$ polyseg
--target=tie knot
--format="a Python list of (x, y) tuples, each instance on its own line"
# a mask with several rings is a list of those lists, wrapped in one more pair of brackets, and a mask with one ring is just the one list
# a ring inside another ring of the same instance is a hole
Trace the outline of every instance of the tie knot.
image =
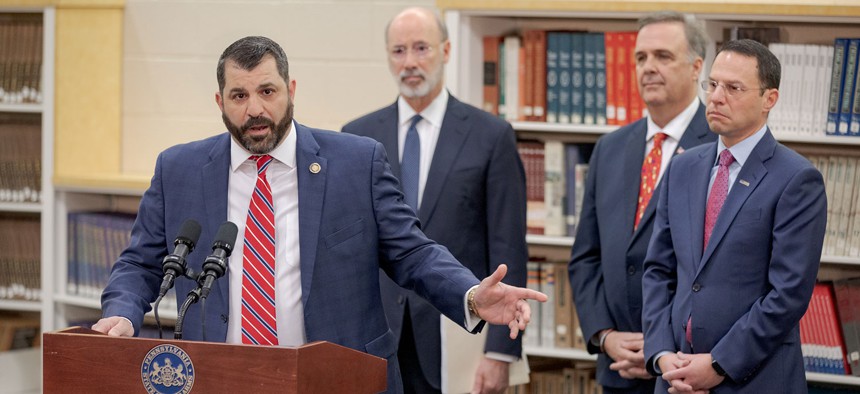
[(654, 135), (654, 145), (657, 146), (662, 146), (662, 144), (668, 136), (668, 135), (662, 132), (658, 132), (658, 133)]
[(421, 115), (420, 114), (416, 114), (411, 118), (410, 129), (416, 128), (417, 123), (421, 121), (423, 119)]
[(734, 162), (734, 158), (730, 151), (727, 148), (720, 153), (719, 164), (720, 166), (724, 166), (727, 167), (733, 163)]
[(268, 166), (273, 159), (273, 157), (267, 154), (265, 155), (253, 155), (249, 158), (256, 162), (258, 175), (265, 172)]

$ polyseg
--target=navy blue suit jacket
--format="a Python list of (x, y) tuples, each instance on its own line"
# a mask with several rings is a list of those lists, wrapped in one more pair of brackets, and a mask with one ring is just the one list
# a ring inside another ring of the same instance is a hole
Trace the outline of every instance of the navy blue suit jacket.
[[(378, 280), (380, 267), (400, 285), (413, 289), (455, 322), (464, 325), (464, 294), (479, 281), (445, 249), (424, 236), (411, 209), (404, 203), (382, 145), (372, 139), (307, 128), (296, 123), (297, 151), (301, 288), (307, 341), (328, 341), (387, 359), (389, 392), (402, 392), (396, 355), (397, 340), (389, 329), (383, 310)], [(230, 135), (225, 134), (170, 148), (159, 155), (151, 184), (142, 199), (129, 246), (114, 265), (109, 283), (102, 296), (103, 316), (124, 316), (133, 321), (136, 331), (156, 297), (162, 274), (161, 261), (172, 247), (173, 239), (186, 219), (196, 219), (203, 228), (197, 248), (188, 257), (189, 265), (198, 273), (220, 224), (227, 218), (228, 175), (230, 159)], [(207, 316), (201, 316), (200, 308), (192, 307), (186, 315), (184, 339), (202, 340), (201, 323), (205, 317), (208, 341), (225, 341), (229, 314), (228, 280), (222, 279), (216, 282), (207, 303)], [(180, 301), (196, 284), (190, 280), (181, 278), (175, 282)], [(312, 163), (318, 163), (322, 170), (315, 174), (308, 169)]]
[[(716, 158), (716, 142), (687, 151), (674, 159), (664, 175), (653, 233), (645, 263), (646, 272), (643, 278), (646, 365), (651, 369), (654, 357), (661, 351), (691, 351), (684, 334), (688, 316), (692, 319), (692, 351), (711, 354), (728, 374), (728, 379), (714, 389), (721, 393), (803, 393), (807, 391), (802, 358), (798, 324), (808, 305), (816, 278), (822, 249), (826, 218), (826, 199), (822, 176), (807, 159), (778, 143), (768, 130), (752, 151), (733, 184), (715, 224), (707, 248), (703, 250), (703, 229), (710, 173)], [(658, 385), (665, 391), (665, 381), (658, 379)]]
[[(619, 331), (642, 332), (642, 267), (652, 230), (657, 194), (653, 196), (635, 232), (633, 230), (635, 212), (637, 208), (641, 169), (646, 145), (647, 120), (643, 118), (600, 138), (590, 160), (582, 209), (569, 264), (570, 281), (583, 335), (587, 340), (603, 329), (612, 328)], [(686, 150), (706, 142), (715, 141), (716, 135), (711, 133), (706, 121), (704, 105), (700, 105), (683, 135), (676, 150)], [(612, 360), (604, 354), (599, 354), (597, 371), (599, 383), (607, 387), (630, 388), (637, 382), (622, 378), (617, 372), (609, 370)], [(600, 349), (589, 343), (588, 352), (597, 353)]]
[[(508, 273), (503, 282), (520, 287), (526, 286), (526, 262), (528, 257), (525, 239), (526, 202), (524, 170), (517, 151), (514, 131), (507, 122), (449, 96), (447, 107), (429, 172), (418, 216), (424, 233), (447, 249), (479, 278), (487, 277), (501, 264), (508, 264)], [(439, 312), (413, 292), (404, 289), (384, 278), (382, 285), (383, 302), (392, 330), (399, 337), (407, 303), (416, 339), (416, 347), (422, 371), (429, 382), (439, 388), (441, 378)], [(380, 141), (390, 154), (393, 173), (399, 177), (400, 169), (398, 146), (398, 109), (396, 103), (355, 120), (343, 127), (344, 132), (368, 136)], [(522, 339), (510, 340), (508, 326), (489, 326), (485, 350), (520, 357)]]

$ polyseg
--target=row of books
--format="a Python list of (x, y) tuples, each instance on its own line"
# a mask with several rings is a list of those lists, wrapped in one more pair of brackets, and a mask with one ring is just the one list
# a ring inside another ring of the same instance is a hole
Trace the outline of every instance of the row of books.
[(495, 36), (483, 36), (484, 81), (483, 86), (483, 108), (510, 121), (527, 121), (597, 125), (623, 125), (641, 117), (644, 106), (638, 93), (633, 60), (636, 32), (583, 32), (528, 30), (521, 35)]
[(31, 215), (6, 213), (0, 216), (0, 299), (23, 300), (41, 300), (41, 271), (40, 260), (41, 247), (40, 224), (38, 216)]
[[(807, 311), (800, 321), (801, 344), (805, 371), (812, 372), (845, 375), (852, 374), (853, 370), (846, 356), (846, 343), (843, 339), (836, 303), (833, 294), (834, 287), (832, 283), (816, 283)], [(848, 295), (847, 291), (844, 295)]]
[(41, 338), (40, 319), (38, 314), (9, 312), (4, 311), (0, 313), (0, 352), (27, 348), (38, 347), (41, 345)]
[(524, 333), (523, 342), (525, 346), (556, 348), (570, 348), (586, 350), (586, 343), (579, 325), (571, 290), (566, 262), (545, 261), (535, 256), (527, 264), (527, 287), (534, 290), (541, 291), (550, 298), (544, 303), (529, 301), (532, 312), (532, 319)]
[(41, 200), (41, 121), (38, 114), (0, 113), (0, 141), (4, 141), (0, 146), (0, 201), (11, 202), (37, 202)]
[(505, 394), (603, 394), (602, 386), (596, 381), (596, 369), (594, 363), (582, 362), (569, 363), (547, 362), (531, 359), (529, 363), (533, 364), (529, 383), (527, 384), (509, 387)]
[(43, 29), (42, 15), (37, 13), (0, 13), (0, 103), (37, 103), (42, 102), (41, 81)]
[(828, 104), (826, 131), (827, 135), (860, 136), (860, 79), (860, 73), (857, 68), (859, 63), (858, 58), (860, 54), (860, 38), (836, 38), (834, 42), (833, 51), (831, 76), (828, 93)]
[(546, 141), (530, 140), (518, 141), (518, 150), (526, 172), (527, 204), (527, 233), (555, 236), (574, 236), (584, 193), (584, 185), (591, 153), (595, 144), (581, 144), (565, 143), (555, 140)]
[(860, 257), (860, 202), (860, 158), (834, 155), (811, 155), (807, 157), (822, 174), (825, 184), (827, 199), (827, 223), (826, 227), (823, 254), (832, 256)]
[(134, 214), (111, 212), (74, 212), (68, 214), (68, 253), (67, 290), (68, 294), (94, 298), (99, 298), (104, 288), (107, 284), (111, 269), (117, 258), (130, 242), (130, 233), (135, 218)]

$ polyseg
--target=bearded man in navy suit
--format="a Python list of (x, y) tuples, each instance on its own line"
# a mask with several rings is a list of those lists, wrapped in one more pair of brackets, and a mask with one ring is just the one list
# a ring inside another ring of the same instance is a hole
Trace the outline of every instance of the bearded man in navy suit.
[[(388, 392), (402, 393), (396, 351), (397, 343), (384, 314), (379, 286), (379, 269), (399, 285), (414, 290), (453, 321), (472, 331), (481, 330), (484, 321), (508, 326), (509, 336), (516, 338), (531, 316), (525, 299), (547, 300), (541, 293), (500, 283), (507, 270), (502, 266), (481, 282), (443, 247), (430, 240), (420, 231), (415, 213), (405, 204), (381, 144), (369, 138), (306, 127), (293, 120), (293, 101), (297, 83), (289, 78), (287, 57), (279, 45), (266, 37), (246, 37), (235, 42), (223, 52), (217, 67), (218, 87), (215, 97), (228, 131), (206, 139), (172, 147), (159, 154), (150, 187), (143, 196), (128, 247), (116, 261), (102, 299), (103, 318), (92, 329), (116, 336), (136, 335), (151, 304), (157, 297), (162, 276), (161, 262), (186, 218), (204, 224), (198, 245), (211, 245), (216, 227), (226, 219), (238, 225), (240, 237), (235, 245), (225, 278), (214, 283), (204, 317), (201, 308), (191, 308), (185, 316), (184, 339), (248, 344), (258, 340), (246, 326), (246, 308), (251, 304), (243, 294), (252, 257), (242, 251), (255, 248), (252, 229), (264, 220), (246, 221), (263, 210), (256, 196), (270, 191), (273, 265), (267, 285), (273, 290), (274, 311), (267, 315), (252, 310), (258, 316), (270, 316), (278, 324), (267, 327), (277, 335), (270, 343), (281, 346), (296, 346), (315, 341), (328, 341), (387, 359)], [(208, 248), (200, 246), (186, 257), (192, 270), (200, 273)], [(197, 281), (181, 277), (176, 280), (176, 294), (186, 294), (197, 286)], [(257, 157), (264, 155), (265, 164), (259, 170)]]
[[(395, 103), (347, 124), (342, 131), (371, 137), (381, 142), (392, 155), (392, 170), (408, 191), (408, 160), (416, 158), (409, 153), (408, 135), (414, 115), (422, 116), (414, 127), (420, 141), (418, 168), (414, 185), (416, 192), (413, 204), (425, 233), (445, 247), (479, 278), (486, 277), (502, 264), (507, 264), (508, 272), (505, 283), (525, 287), (527, 252), (525, 237), (525, 179), (523, 167), (517, 152), (514, 132), (510, 124), (479, 109), (459, 101), (444, 88), (443, 70), (451, 50), (446, 28), (436, 13), (424, 8), (408, 8), (394, 17), (385, 30), (389, 67), (400, 90), (400, 96)], [(415, 293), (383, 277), (381, 285), (387, 318), (399, 340), (399, 354), (405, 388), (412, 393), (439, 392), (441, 385), (440, 312)], [(510, 340), (505, 327), (490, 325), (484, 352), (477, 371), (462, 371), (475, 377), (474, 392), (495, 393), (504, 391), (508, 387), (509, 364), (521, 356), (521, 339)]]

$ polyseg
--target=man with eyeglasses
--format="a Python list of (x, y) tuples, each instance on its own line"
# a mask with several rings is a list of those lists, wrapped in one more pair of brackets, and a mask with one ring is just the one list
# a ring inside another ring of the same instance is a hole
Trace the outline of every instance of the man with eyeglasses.
[(702, 84), (707, 93), (707, 119), (712, 131), (719, 136), (719, 141), (691, 149), (675, 158), (665, 173), (656, 214), (654, 230), (646, 260), (643, 280), (646, 365), (653, 374), (662, 374), (657, 392), (782, 393), (803, 393), (807, 392), (799, 333), (799, 322), (807, 307), (817, 275), (826, 221), (826, 199), (822, 176), (808, 160), (777, 142), (766, 124), (768, 115), (779, 99), (780, 62), (763, 44), (750, 40), (725, 42), (715, 58), (708, 80)]
[(707, 37), (699, 24), (691, 17), (675, 12), (659, 12), (640, 18), (635, 48), (636, 76), (640, 94), (648, 109), (647, 116), (600, 138), (591, 157), (581, 214), (569, 265), (570, 282), (583, 335), (588, 339), (588, 352), (598, 353), (597, 378), (605, 393), (653, 393), (654, 381), (644, 367), (642, 323), (642, 267), (651, 234), (657, 197), (654, 191), (669, 160), (679, 152), (716, 139), (716, 135), (710, 132), (705, 117), (705, 108), (697, 96)]
[[(525, 241), (526, 202), (524, 169), (517, 152), (514, 132), (510, 124), (479, 109), (459, 101), (444, 88), (444, 66), (448, 62), (451, 48), (446, 27), (436, 12), (424, 8), (407, 8), (393, 18), (385, 29), (389, 68), (401, 93), (395, 103), (351, 122), (343, 127), (343, 132), (369, 136), (381, 142), (391, 157), (392, 172), (399, 178), (406, 201), (417, 213), (423, 231), (432, 239), (444, 246), (479, 278), (486, 277), (501, 264), (508, 264), (506, 283), (524, 287), (526, 281), (527, 247)], [(391, 328), (399, 338), (398, 355), (405, 391), (417, 393), (439, 392), (441, 387), (441, 356), (440, 313), (415, 293), (401, 288), (383, 274), (381, 287), (385, 309)], [(521, 356), (521, 337), (512, 341), (505, 326), (489, 326), (485, 352), (477, 371), (462, 371), (475, 376), (474, 392), (502, 393), (508, 386), (510, 364)]]

